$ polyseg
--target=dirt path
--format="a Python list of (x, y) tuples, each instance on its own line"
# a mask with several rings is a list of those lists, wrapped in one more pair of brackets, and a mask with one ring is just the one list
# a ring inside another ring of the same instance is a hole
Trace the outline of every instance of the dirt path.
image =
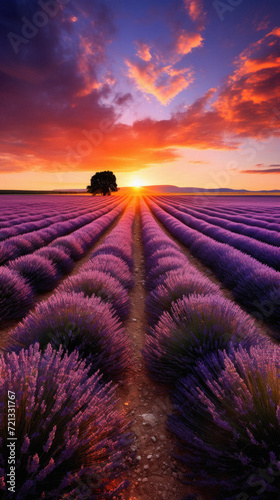
[[(166, 417), (173, 410), (166, 389), (149, 378), (145, 366), (141, 352), (144, 346), (146, 325), (145, 306), (146, 291), (144, 285), (145, 272), (140, 227), (140, 217), (138, 209), (134, 227), (134, 274), (136, 283), (131, 293), (131, 313), (126, 325), (126, 330), (131, 341), (132, 353), (132, 368), (126, 379), (119, 384), (116, 395), (121, 399), (120, 404), (125, 410), (133, 422), (131, 430), (135, 433), (136, 439), (132, 449), (136, 454), (136, 465), (131, 467), (128, 477), (132, 486), (121, 495), (123, 500), (181, 500), (189, 494), (194, 493), (193, 489), (181, 483), (178, 479), (181, 475), (181, 466), (172, 459), (170, 452), (174, 449), (173, 438), (166, 428)], [(209, 500), (206, 495), (196, 497), (201, 500)]]

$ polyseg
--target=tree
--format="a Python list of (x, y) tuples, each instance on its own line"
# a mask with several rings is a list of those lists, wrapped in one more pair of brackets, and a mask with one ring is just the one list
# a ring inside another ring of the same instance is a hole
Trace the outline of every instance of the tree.
[(92, 176), (91, 180), (91, 184), (87, 187), (87, 191), (94, 195), (100, 193), (104, 196), (109, 195), (113, 192), (118, 191), (115, 175), (110, 171), (104, 171), (102, 172), (98, 172)]

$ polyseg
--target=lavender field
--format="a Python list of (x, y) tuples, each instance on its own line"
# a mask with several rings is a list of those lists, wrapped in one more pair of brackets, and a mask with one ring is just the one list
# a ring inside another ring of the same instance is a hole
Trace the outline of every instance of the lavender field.
[[(1, 195), (0, 200), (0, 343), (1, 396), (0, 487), (3, 499), (145, 499), (218, 500), (277, 499), (280, 487), (280, 197), (254, 196), (118, 195), (99, 197), (71, 195)], [(15, 442), (15, 452), (6, 444)]]

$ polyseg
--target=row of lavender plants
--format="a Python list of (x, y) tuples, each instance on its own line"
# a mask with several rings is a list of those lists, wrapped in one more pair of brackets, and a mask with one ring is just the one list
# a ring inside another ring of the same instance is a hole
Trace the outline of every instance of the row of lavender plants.
[(206, 222), (213, 225), (226, 229), (234, 233), (247, 236), (271, 245), (279, 246), (280, 242), (280, 237), (279, 233), (280, 229), (280, 224), (278, 225), (279, 229), (275, 230), (260, 228), (255, 225), (251, 226), (249, 220), (247, 224), (239, 222), (233, 222), (226, 219), (222, 213), (222, 215), (213, 213), (210, 215), (206, 214), (201, 210), (186, 207), (186, 203), (182, 204), (176, 203), (172, 199), (166, 198), (166, 202), (172, 206), (185, 213), (187, 213), (193, 216), (197, 219), (201, 219)]
[[(134, 203), (128, 207), (117, 225), (92, 254), (88, 262), (80, 268), (78, 273), (62, 282), (53, 296), (41, 303), (11, 332), (6, 354), (0, 360), (7, 375), (7, 384), (3, 389), (3, 395), (8, 386), (17, 396), (17, 411), (21, 413), (16, 430), (20, 458), (17, 469), (18, 500), (30, 498), (77, 499), (94, 499), (121, 498), (123, 490), (128, 484), (122, 478), (131, 454), (132, 435), (128, 430), (129, 425), (123, 412), (116, 410), (115, 392), (112, 383), (124, 374), (129, 366), (130, 352), (123, 322), (127, 316), (130, 306), (128, 291), (133, 284), (132, 267), (132, 231), (135, 209)], [(6, 479), (2, 468), (2, 485), (6, 488)], [(2, 462), (5, 458), (4, 446), (1, 446)], [(0, 429), (4, 430), (4, 418)], [(122, 247), (122, 256), (117, 252)], [(3, 408), (5, 416), (5, 398)]]
[(90, 223), (102, 215), (109, 212), (113, 207), (123, 202), (123, 200), (119, 200), (113, 204), (98, 209), (92, 213), (85, 212), (83, 213), (74, 213), (65, 217), (62, 217), (62, 220), (58, 222), (51, 221), (51, 223), (40, 229), (36, 230), (31, 226), (30, 231), (6, 239), (0, 243), (0, 264), (4, 264), (18, 257), (32, 253), (37, 249), (50, 244), (55, 238), (66, 235)]
[[(106, 205), (109, 202), (99, 198), (77, 197), (73, 197), (47, 196), (39, 197), (39, 202), (34, 204), (24, 196), (13, 196), (14, 203), (12, 205), (11, 203), (10, 197), (6, 198), (3, 194), (0, 198), (1, 215), (0, 218), (0, 229), (6, 228), (26, 222), (30, 222), (38, 220), (42, 218), (47, 218), (52, 217), (58, 214), (65, 214), (81, 210), (85, 210), (88, 212), (98, 206)], [(9, 215), (5, 213), (5, 204), (11, 204), (12, 206), (10, 210)]]
[[(0, 225), (0, 229), (8, 228), (12, 226), (27, 222), (31, 222), (39, 220), (43, 218), (47, 219), (54, 216), (59, 212), (61, 214), (66, 214), (67, 212), (81, 210), (85, 207), (85, 203), (65, 203), (61, 204), (60, 199), (54, 204), (49, 203), (47, 209), (47, 214), (45, 206), (35, 207), (34, 208), (33, 204), (27, 205), (25, 203), (23, 208), (24, 199), (20, 196), (20, 203), (16, 204), (17, 210), (14, 206), (7, 216), (2, 206), (1, 208)], [(0, 202), (3, 201), (1, 197)], [(97, 201), (100, 203), (100, 200)]]
[[(32, 216), (27, 217), (22, 220), (22, 218), (13, 219), (5, 224), (1, 224), (0, 233), (0, 241), (3, 241), (14, 236), (20, 235), (50, 226), (55, 223), (73, 219), (79, 216), (90, 213), (93, 208), (91, 204), (86, 207), (84, 205), (76, 208), (62, 210), (58, 205), (58, 209), (53, 213), (48, 212), (48, 214), (43, 210)], [(100, 209), (110, 205), (106, 204), (102, 201), (94, 205), (94, 210)]]
[(173, 413), (168, 419), (168, 428), (177, 437), (178, 451), (176, 458), (184, 464), (186, 483), (212, 489), (212, 500), (243, 500), (259, 498), (260, 483), (262, 487), (262, 499), (274, 499), (279, 490), (279, 460), (278, 441), (280, 434), (280, 417), (278, 408), (280, 393), (280, 367), (279, 360), (280, 348), (274, 346), (258, 329), (252, 319), (231, 301), (223, 299), (218, 288), (198, 273), (181, 253), (179, 248), (159, 227), (143, 204), (142, 209), (142, 229), (147, 271), (147, 312), (151, 326), (148, 331), (144, 354), (149, 371), (153, 378), (169, 387), (174, 407)]
[(90, 248), (109, 227), (116, 219), (124, 209), (126, 201), (114, 207), (111, 211), (102, 215), (103, 212), (95, 212), (98, 218), (73, 232), (67, 236), (56, 238), (51, 244), (36, 251), (31, 255), (27, 255), (17, 258), (6, 266), (0, 267), (0, 326), (3, 327), (7, 321), (21, 319), (34, 304), (36, 295), (49, 291), (55, 288), (62, 277), (70, 272), (74, 266), (74, 262), (81, 259), (87, 253)]
[(187, 226), (174, 217), (170, 215), (151, 200), (147, 200), (151, 210), (170, 232), (174, 236), (186, 246), (197, 257), (205, 264), (214, 271), (217, 276), (225, 286), (232, 290), (235, 299), (251, 313), (255, 317), (264, 322), (264, 324), (269, 323), (276, 331), (276, 336), (280, 325), (280, 273), (264, 264), (225, 243), (220, 243), (205, 235)]
[[(223, 219), (238, 223), (242, 223), (249, 226), (254, 226), (266, 229), (274, 230), (279, 231), (279, 208), (275, 207), (276, 213), (275, 217), (271, 217), (267, 215), (267, 211), (270, 213), (273, 207), (270, 203), (266, 208), (265, 213), (259, 216), (248, 213), (248, 202), (246, 203), (247, 207), (241, 212), (232, 214), (228, 206), (229, 202), (227, 199), (227, 205), (222, 209), (217, 209), (211, 202), (211, 206), (207, 208), (203, 208), (199, 206), (199, 212), (204, 213), (207, 215), (212, 215), (218, 213), (220, 213)], [(191, 205), (185, 197), (179, 200), (186, 206), (190, 206)], [(238, 199), (240, 203), (240, 196)]]
[(186, 225), (215, 240), (229, 245), (245, 253), (250, 255), (261, 262), (273, 268), (278, 271), (280, 270), (280, 251), (279, 247), (280, 239), (280, 234), (276, 233), (274, 244), (268, 244), (247, 236), (233, 233), (230, 230), (224, 229), (190, 214), (191, 213), (186, 214), (176, 208), (172, 205), (166, 202), (163, 203), (156, 198), (156, 202), (159, 206), (182, 222)]

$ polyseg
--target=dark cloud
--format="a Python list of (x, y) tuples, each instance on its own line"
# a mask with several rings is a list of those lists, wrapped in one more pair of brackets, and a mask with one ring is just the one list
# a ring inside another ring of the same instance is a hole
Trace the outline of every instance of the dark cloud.
[(253, 170), (255, 169), (249, 170), (243, 170), (239, 172), (243, 173), (247, 173), (252, 174), (258, 173), (256, 174), (280, 174), (280, 168), (267, 168), (269, 169), (257, 170)]
[(133, 101), (133, 97), (132, 97), (131, 93), (127, 93), (122, 95), (121, 94), (117, 94), (114, 100), (114, 103), (118, 106), (123, 106), (128, 104), (132, 102)]

